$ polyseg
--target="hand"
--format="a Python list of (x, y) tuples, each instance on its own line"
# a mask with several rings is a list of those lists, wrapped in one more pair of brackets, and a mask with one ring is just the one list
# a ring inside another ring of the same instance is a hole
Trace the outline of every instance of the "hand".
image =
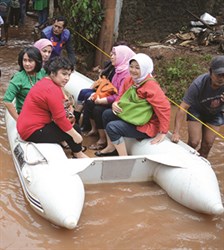
[(174, 132), (171, 137), (171, 141), (175, 143), (178, 143), (180, 139), (180, 137), (179, 133), (175, 132)]
[(97, 105), (103, 104), (103, 99), (98, 96), (97, 96), (94, 102), (96, 103), (94, 104), (99, 104)]
[(94, 92), (89, 96), (88, 100), (93, 100), (93, 96), (95, 95), (95, 92)]
[(221, 96), (221, 101), (224, 102), (224, 92)]
[(118, 102), (114, 102), (112, 105), (112, 109), (113, 113), (118, 114), (116, 113), (121, 113), (122, 111), (122, 109), (118, 106)]
[(155, 138), (151, 141), (151, 144), (154, 144), (162, 142), (165, 138), (166, 136), (166, 134), (160, 133), (158, 133)]
[(73, 139), (75, 143), (80, 144), (83, 140), (82, 136), (77, 132), (76, 135), (73, 136)]

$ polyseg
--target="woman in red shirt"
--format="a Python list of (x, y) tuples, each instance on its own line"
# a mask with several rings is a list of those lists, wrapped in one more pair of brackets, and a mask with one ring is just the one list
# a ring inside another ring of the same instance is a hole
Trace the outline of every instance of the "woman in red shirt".
[(73, 153), (74, 157), (79, 158), (83, 158), (87, 157), (83, 152), (83, 148), (81, 144), (82, 140), (83, 140), (79, 126), (76, 124), (73, 126), (66, 116), (66, 112), (64, 106), (66, 99), (62, 89), (67, 83), (74, 68), (74, 67), (68, 59), (60, 57), (57, 57), (49, 61), (43, 66), (49, 76), (42, 79), (33, 86), (26, 98), (17, 122), (17, 129), (22, 139), (28, 141), (39, 143), (59, 143), (62, 141), (66, 141)]

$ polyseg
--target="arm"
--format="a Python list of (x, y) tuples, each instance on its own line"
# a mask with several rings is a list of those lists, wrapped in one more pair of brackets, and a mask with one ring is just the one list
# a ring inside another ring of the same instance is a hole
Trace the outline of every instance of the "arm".
[(47, 39), (46, 35), (42, 32), (41, 33), (41, 38), (46, 38)]
[(76, 64), (76, 60), (74, 50), (73, 48), (71, 36), (70, 36), (68, 40), (65, 45), (65, 46), (69, 60), (75, 65)]
[(68, 131), (65, 132), (68, 134), (73, 138), (74, 142), (78, 144), (82, 142), (83, 139), (81, 135), (73, 128)]
[[(180, 132), (181, 124), (185, 116), (186, 112), (183, 110), (186, 110), (191, 106), (184, 102), (183, 101), (180, 105), (181, 108), (179, 108), (176, 114), (174, 126), (173, 134), (171, 138), (171, 142), (172, 141), (176, 143), (179, 141), (180, 137), (179, 132)], [(184, 109), (181, 109), (182, 108)]]
[(223, 94), (221, 96), (221, 101), (224, 102), (224, 91)]
[(15, 107), (13, 103), (7, 102), (3, 102), (5, 106), (9, 112), (12, 117), (17, 121), (18, 117), (19, 116)]

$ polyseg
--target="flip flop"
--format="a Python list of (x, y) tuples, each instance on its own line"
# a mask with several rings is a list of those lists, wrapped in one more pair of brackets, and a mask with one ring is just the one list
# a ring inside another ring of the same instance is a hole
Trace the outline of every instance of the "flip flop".
[(103, 149), (108, 145), (105, 143), (96, 143), (89, 146), (90, 151), (91, 150), (99, 150)]

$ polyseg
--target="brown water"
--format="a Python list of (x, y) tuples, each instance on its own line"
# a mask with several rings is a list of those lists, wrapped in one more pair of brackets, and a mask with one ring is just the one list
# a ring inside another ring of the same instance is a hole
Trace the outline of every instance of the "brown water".
[[(34, 21), (28, 19), (29, 25), (18, 33), (11, 31), (9, 45), (4, 47), (0, 47), (0, 67), (2, 71), (2, 77), (0, 83), (0, 203), (0, 250), (41, 250), (104, 249), (137, 249), (141, 250), (152, 249), (224, 249), (224, 216), (210, 216), (198, 213), (184, 207), (174, 201), (155, 183), (111, 184), (85, 186), (86, 193), (85, 204), (77, 228), (73, 230), (68, 230), (56, 227), (35, 213), (26, 201), (17, 175), (14, 167), (7, 137), (4, 119), (4, 108), (2, 104), (2, 98), (11, 76), (17, 69), (17, 55), (20, 48), (31, 41), (31, 25)], [(223, 156), (224, 142), (222, 138), (217, 138), (210, 154), (209, 159), (217, 176), (222, 194), (222, 200), (224, 200), (224, 171)], [(183, 139), (186, 140), (186, 125), (184, 124), (182, 131)], [(173, 107), (173, 116), (176, 111)], [(220, 131), (224, 134), (224, 128)]]

